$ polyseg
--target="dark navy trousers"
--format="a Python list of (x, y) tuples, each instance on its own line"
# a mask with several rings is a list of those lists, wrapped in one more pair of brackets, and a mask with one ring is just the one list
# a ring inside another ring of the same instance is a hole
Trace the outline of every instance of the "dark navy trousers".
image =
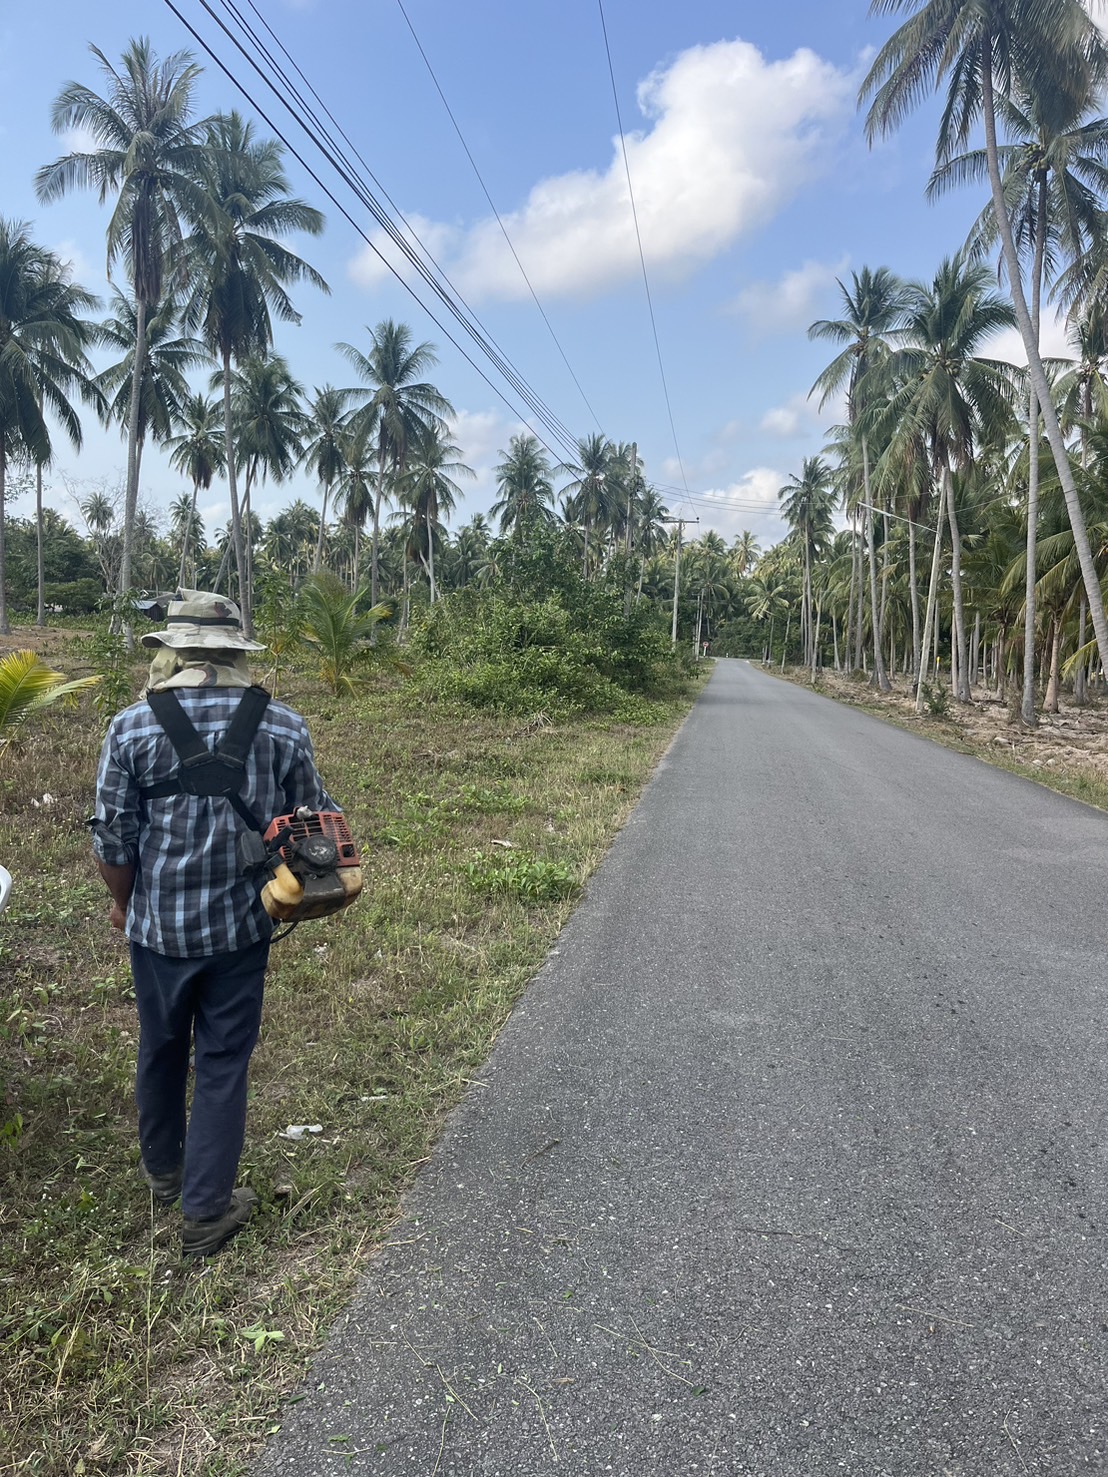
[[(140, 1146), (144, 1165), (151, 1174), (166, 1175), (183, 1168), (182, 1211), (190, 1219), (213, 1219), (226, 1212), (234, 1187), (245, 1134), (248, 1064), (258, 1036), (269, 940), (229, 953), (192, 959), (163, 956), (132, 942), (130, 948), (140, 1030), (136, 1084)], [(190, 1047), (195, 1046), (195, 1073), (191, 1111), (186, 1115), (186, 1094)]]

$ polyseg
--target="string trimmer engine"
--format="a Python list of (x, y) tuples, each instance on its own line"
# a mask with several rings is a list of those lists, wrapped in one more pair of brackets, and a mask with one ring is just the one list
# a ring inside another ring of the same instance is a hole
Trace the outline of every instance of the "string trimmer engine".
[(344, 816), (338, 812), (317, 812), (301, 806), (295, 813), (274, 818), (262, 836), (250, 832), (242, 837), (244, 871), (256, 874), (268, 870), (273, 873), (262, 889), (262, 901), (268, 915), (276, 921), (291, 923), (320, 918), (339, 912), (355, 900), (362, 890), (361, 858)]

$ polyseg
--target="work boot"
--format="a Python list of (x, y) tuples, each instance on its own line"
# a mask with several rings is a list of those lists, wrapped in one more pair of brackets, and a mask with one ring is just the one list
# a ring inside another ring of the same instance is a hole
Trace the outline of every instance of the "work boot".
[(180, 1167), (169, 1173), (160, 1175), (151, 1173), (143, 1163), (142, 1173), (154, 1199), (162, 1206), (170, 1207), (180, 1198), (182, 1183), (182, 1171)]
[(203, 1220), (184, 1218), (182, 1232), (182, 1252), (185, 1257), (203, 1257), (215, 1255), (250, 1219), (257, 1201), (256, 1193), (248, 1187), (234, 1189), (228, 1208), (221, 1216)]

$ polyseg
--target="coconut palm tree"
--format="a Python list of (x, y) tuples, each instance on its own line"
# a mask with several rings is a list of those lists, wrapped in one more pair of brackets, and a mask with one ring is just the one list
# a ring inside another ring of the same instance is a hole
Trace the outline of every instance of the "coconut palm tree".
[(510, 530), (514, 541), (518, 540), (527, 528), (537, 523), (549, 524), (553, 518), (553, 491), (551, 466), (537, 438), (529, 434), (517, 434), (510, 439), (508, 451), (495, 469), (499, 499), (489, 508), (490, 517), (498, 517), (501, 536)]
[[(113, 314), (100, 324), (100, 338), (103, 344), (123, 356), (99, 374), (94, 382), (105, 397), (107, 413), (129, 435), (133, 420), (135, 428), (135, 466), (140, 472), (143, 449), (148, 435), (161, 444), (169, 441), (192, 393), (186, 377), (190, 371), (211, 360), (204, 345), (197, 339), (179, 334), (176, 304), (167, 296), (148, 311), (144, 331), (145, 347), (141, 372), (135, 375), (135, 356), (138, 339), (138, 315), (136, 305), (117, 289), (113, 294)], [(139, 404), (136, 417), (131, 416), (131, 399), (138, 381)]]
[(350, 393), (327, 384), (315, 390), (313, 399), (308, 403), (306, 415), (304, 453), (304, 467), (322, 484), (323, 492), (317, 543), (312, 572), (319, 573), (322, 563), (328, 505), (333, 488), (344, 470), (343, 444)]
[[(939, 529), (945, 512), (952, 538), (952, 580), (957, 671), (951, 674), (957, 699), (969, 701), (969, 670), (961, 576), (962, 543), (952, 484), (952, 473), (968, 471), (981, 444), (1003, 444), (1012, 429), (1013, 372), (1011, 366), (979, 357), (979, 350), (989, 337), (1015, 321), (1011, 305), (994, 290), (988, 267), (959, 256), (943, 261), (932, 282), (908, 285), (903, 345), (889, 356), (889, 376), (895, 388), (879, 415), (888, 427), (889, 446), (923, 440), (940, 490)], [(929, 598), (918, 681), (917, 708), (922, 711), (924, 674), (927, 665), (933, 598)], [(936, 536), (936, 554), (942, 537)]]
[[(279, 355), (266, 357), (252, 356), (243, 360), (239, 368), (232, 373), (231, 410), (237, 437), (235, 452), (239, 469), (246, 475), (241, 513), (244, 525), (250, 521), (254, 486), (260, 481), (284, 482), (293, 472), (303, 456), (303, 438), (306, 422), (302, 401), (303, 387), (292, 378), (287, 362)], [(248, 543), (246, 550), (246, 582), (242, 603), (251, 606), (253, 594), (251, 547)]]
[[(1108, 184), (1108, 118), (1088, 118), (1090, 100), (1050, 90), (1022, 99), (1001, 96), (997, 101), (998, 113), (1011, 142), (998, 149), (1006, 209), (1013, 224), (1017, 250), (1029, 262), (1031, 326), (1037, 346), (1040, 340), (1042, 294), (1047, 274), (1060, 261), (1076, 265), (1070, 270), (1080, 272), (1102, 235), (1099, 196)], [(1035, 385), (1029, 385), (1029, 447), (1027, 493), (1027, 553), (1025, 579), (1023, 723), (1035, 725), (1036, 554), (1039, 484), (1039, 410)], [(928, 188), (929, 197), (937, 197), (957, 182), (988, 182), (987, 151), (978, 149), (949, 160), (934, 172)], [(992, 250), (1000, 233), (991, 203), (971, 231), (970, 250), (983, 253)]]
[(793, 475), (778, 493), (782, 516), (795, 537), (800, 551), (803, 571), (803, 588), (801, 610), (801, 630), (805, 664), (811, 667), (814, 681), (816, 662), (812, 576), (812, 561), (821, 556), (829, 544), (833, 531), (834, 490), (831, 467), (822, 457), (804, 458), (800, 477)]
[(351, 564), (351, 586), (355, 591), (359, 588), (361, 557), (361, 537), (367, 519), (380, 504), (376, 494), (376, 451), (369, 438), (349, 422), (344, 431), (340, 445), (343, 461), (343, 466), (336, 484), (337, 500), (342, 505), (342, 522), (354, 534)]
[(930, 88), (946, 84), (946, 98), (935, 152), (939, 166), (964, 151), (976, 123), (982, 123), (993, 208), (1017, 324), (1028, 361), (1028, 369), (1068, 511), (1101, 660), (1108, 665), (1108, 621), (1087, 528), (1027, 302), (1015, 234), (1006, 204), (997, 132), (998, 99), (1019, 95), (1056, 99), (1057, 112), (1076, 118), (1101, 85), (1108, 62), (1101, 34), (1078, 0), (989, 0), (871, 0), (871, 14), (909, 12), (909, 17), (880, 49), (860, 90), (860, 101), (870, 100), (865, 129), (870, 140), (892, 133)]
[(224, 469), (224, 438), (218, 403), (199, 392), (187, 394), (179, 409), (177, 419), (179, 433), (168, 438), (171, 465), (189, 479), (193, 487), (187, 519), (183, 520), (178, 530), (181, 546), (178, 586), (184, 585), (187, 564), (192, 544), (202, 547), (203, 529), (197, 514), (197, 503), (200, 490), (209, 491), (214, 477)]
[(53, 452), (45, 410), (52, 412), (76, 447), (81, 444), (81, 427), (71, 399), (75, 392), (98, 401), (98, 395), (91, 382), (86, 351), (95, 339), (96, 329), (80, 314), (96, 306), (96, 300), (69, 280), (68, 271), (56, 256), (33, 243), (27, 224), (0, 219), (0, 633), (9, 632), (6, 598), (5, 504), (7, 469), (14, 454), (43, 467), (49, 463)]
[(451, 442), (435, 428), (418, 439), (411, 454), (402, 486), (403, 501), (414, 511), (418, 534), (426, 546), (426, 555), (421, 554), (428, 576), (431, 604), (437, 601), (435, 570), (435, 542), (440, 533), (442, 521), (453, 511), (457, 500), (464, 495), (456, 477), (471, 479), (476, 475), (471, 468), (459, 460), (461, 448)]
[[(879, 374), (887, 358), (889, 344), (902, 323), (904, 312), (904, 284), (887, 268), (881, 267), (874, 271), (865, 266), (859, 273), (852, 273), (850, 288), (838, 279), (844, 315), (840, 320), (818, 320), (809, 327), (809, 337), (844, 345), (841, 351), (819, 376), (809, 394), (818, 394), (820, 408), (836, 393), (846, 390), (848, 430), (854, 433), (872, 400), (880, 395)], [(864, 432), (859, 439), (862, 490), (865, 507), (863, 518), (868, 552), (875, 677), (881, 691), (890, 688), (884, 667), (878, 607), (873, 507), (870, 483), (869, 438)], [(847, 630), (847, 647), (849, 653), (851, 631)], [(861, 571), (856, 574), (860, 590)]]
[(557, 470), (571, 475), (571, 480), (562, 490), (567, 522), (580, 523), (583, 533), (582, 575), (588, 577), (590, 538), (594, 528), (604, 528), (610, 524), (616, 503), (615, 472), (616, 448), (602, 433), (593, 433), (577, 441), (577, 461), (563, 465)]
[(68, 153), (38, 171), (35, 182), (39, 200), (50, 203), (77, 187), (95, 189), (102, 204), (114, 195), (115, 201), (107, 232), (107, 270), (122, 259), (134, 301), (136, 333), (130, 410), (120, 583), (124, 591), (131, 587), (133, 527), (138, 498), (140, 385), (145, 366), (147, 319), (161, 301), (169, 253), (181, 239), (181, 216), (193, 214), (200, 196), (195, 182), (201, 156), (197, 127), (191, 120), (193, 89), (201, 71), (188, 52), (180, 51), (159, 60), (147, 37), (130, 41), (118, 70), (97, 47), (89, 47), (107, 83), (104, 97), (78, 82), (67, 83), (53, 105), (51, 120), (56, 134), (76, 129), (91, 135), (97, 146), (93, 151)]
[(745, 576), (756, 564), (761, 552), (756, 536), (751, 530), (743, 530), (733, 541), (731, 552), (732, 559), (740, 576)]
[(204, 199), (182, 253), (190, 284), (184, 312), (185, 322), (198, 330), (221, 366), (227, 471), (235, 556), (243, 599), (243, 624), (248, 632), (251, 626), (249, 571), (242, 524), (246, 516), (238, 500), (231, 366), (267, 356), (273, 340), (273, 317), (292, 324), (301, 322), (287, 290), (291, 284), (308, 281), (324, 292), (330, 291), (322, 276), (281, 242), (290, 231), (319, 235), (324, 225), (322, 213), (289, 194), (289, 184), (282, 165), (283, 147), (277, 141), (256, 139), (252, 125), (234, 112), (214, 118), (207, 126), (200, 173)]
[[(377, 464), (372, 512), (371, 605), (377, 606), (379, 594), (380, 526), (382, 503), (404, 473), (411, 448), (431, 429), (441, 429), (454, 412), (448, 400), (431, 384), (418, 378), (437, 363), (431, 343), (413, 344), (411, 328), (388, 319), (369, 331), (370, 345), (368, 354), (345, 342), (336, 346), (357, 372), (364, 393), (351, 421), (357, 435), (376, 446)], [(359, 389), (350, 392), (358, 397)]]

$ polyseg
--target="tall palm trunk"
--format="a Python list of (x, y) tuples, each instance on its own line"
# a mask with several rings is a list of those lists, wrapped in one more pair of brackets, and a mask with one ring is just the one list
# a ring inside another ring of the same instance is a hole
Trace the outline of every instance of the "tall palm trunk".
[(189, 519), (183, 535), (181, 557), (179, 568), (178, 588), (184, 588), (186, 583), (187, 562), (195, 527), (199, 487), (199, 481), (194, 480), (193, 493), (190, 506)]
[[(139, 448), (140, 394), (146, 354), (147, 324), (147, 304), (138, 296), (136, 302), (136, 334), (128, 424), (127, 465), (127, 482), (125, 492), (119, 591), (120, 596), (126, 596), (132, 586), (133, 540), (137, 506), (140, 455)], [(133, 630), (129, 620), (125, 628), (127, 650), (133, 650)]]
[(933, 627), (936, 617), (937, 598), (945, 511), (946, 487), (945, 479), (941, 486), (937, 513), (934, 545), (920, 657), (916, 680), (916, 692), (915, 707), (917, 713), (922, 713), (925, 705), (924, 687), (928, 674)]
[(851, 565), (846, 624), (844, 634), (844, 653), (845, 667), (848, 672), (854, 670), (855, 664), (852, 655), (852, 642), (854, 630), (855, 594), (857, 584), (858, 558), (857, 517), (855, 509), (851, 517)]
[(10, 634), (10, 627), (7, 608), (6, 545), (6, 488), (7, 448), (6, 439), (0, 434), (0, 634)]
[(323, 498), (316, 548), (312, 568), (312, 574), (317, 574), (321, 571), (324, 542), (326, 517), (328, 506), (330, 490), (330, 483), (324, 483)]
[[(991, 64), (981, 68), (982, 106), (987, 160), (995, 216), (1000, 235), (1015, 314), (1028, 359), (1031, 381), (1037, 397), (1047, 438), (1063, 490), (1102, 666), (1108, 667), (1108, 623), (1101, 588), (1075, 481), (1039, 351), (1021, 280), (1018, 256), (1004, 198), (997, 144), (994, 87)], [(983, 55), (991, 57), (991, 35), (985, 34), (982, 46)]]
[(880, 691), (886, 692), (892, 689), (886, 672), (882, 648), (882, 633), (878, 603), (876, 561), (874, 531), (874, 519), (870, 486), (868, 447), (867, 438), (862, 438), (863, 466), (863, 481), (867, 518), (866, 522), (868, 554), (875, 683)]
[[(1024, 678), (1021, 713), (1022, 721), (1029, 726), (1035, 726), (1035, 648), (1038, 508), (1039, 500), (1039, 412), (1036, 391), (1033, 383), (1029, 390), (1029, 458), (1027, 512), (1024, 648)], [(1037, 348), (1040, 342), (1041, 326), (1041, 293), (1044, 267), (1047, 200), (1047, 178), (1041, 173), (1036, 209), (1035, 238), (1032, 285), (1031, 326)]]
[(916, 526), (914, 520), (909, 522), (908, 538), (909, 546), (909, 576), (912, 630), (912, 669), (911, 674), (914, 680), (918, 677), (920, 658), (920, 617), (917, 562), (917, 543)]
[(36, 463), (36, 578), (37, 598), (36, 623), (40, 628), (45, 626), (44, 535), (43, 524), (43, 488), (42, 463)]
[(231, 404), (231, 360), (229, 351), (223, 351), (223, 391), (225, 447), (228, 483), (232, 522), (232, 544), (239, 584), (239, 598), (242, 603), (242, 618), (244, 630), (248, 636), (252, 635), (252, 613), (246, 603), (246, 567), (242, 523), (237, 490), (233, 420)]
[[(1076, 705), (1083, 706), (1087, 704), (1087, 664), (1084, 656), (1079, 654), (1074, 676), (1074, 701)], [(1078, 646), (1079, 653), (1083, 650), (1086, 641), (1087, 603), (1083, 593), (1080, 602)]]
[(951, 576), (953, 599), (953, 650), (955, 658), (955, 669), (952, 673), (952, 687), (956, 700), (967, 703), (970, 699), (968, 665), (968, 650), (961, 576), (962, 544), (954, 497), (951, 471), (948, 464), (943, 467), (946, 506), (952, 541), (952, 557)]
[(1062, 630), (1062, 620), (1060, 615), (1056, 613), (1052, 616), (1051, 645), (1048, 682), (1044, 703), (1045, 710), (1056, 715), (1059, 711), (1059, 699), (1061, 682), (1060, 675), (1060, 661)]

